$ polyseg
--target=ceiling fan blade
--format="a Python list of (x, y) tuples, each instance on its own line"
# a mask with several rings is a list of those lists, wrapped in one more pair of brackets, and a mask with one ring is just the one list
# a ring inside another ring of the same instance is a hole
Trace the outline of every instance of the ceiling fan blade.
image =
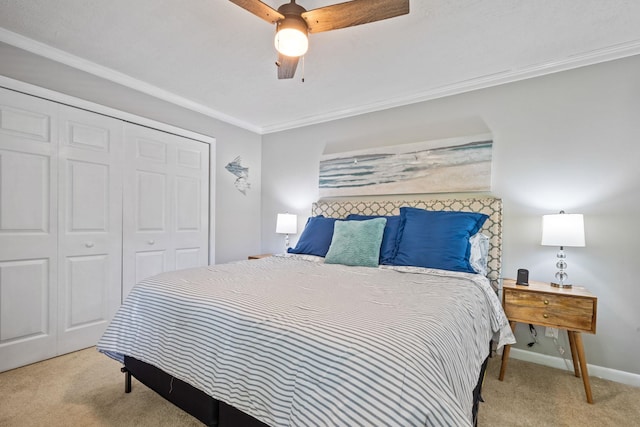
[(262, 19), (268, 22), (273, 24), (279, 20), (284, 19), (284, 15), (283, 15), (266, 4), (258, 0), (229, 0), (233, 3), (252, 13)]
[(315, 9), (302, 13), (302, 17), (306, 20), (310, 33), (314, 33), (338, 29), (367, 23), (386, 19), (410, 13), (409, 12), (409, 0), (354, 0), (346, 2), (332, 5)]
[(276, 64), (278, 68), (278, 79), (289, 79), (294, 77), (298, 62), (299, 57), (293, 57), (279, 54)]

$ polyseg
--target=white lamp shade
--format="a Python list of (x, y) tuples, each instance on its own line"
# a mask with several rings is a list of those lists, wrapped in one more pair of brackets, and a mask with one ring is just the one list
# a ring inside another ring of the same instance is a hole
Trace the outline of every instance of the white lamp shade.
[(543, 215), (542, 228), (542, 235), (541, 244), (549, 246), (585, 247), (584, 221), (582, 214), (562, 214)]
[(306, 34), (299, 30), (294, 28), (283, 28), (277, 32), (274, 41), (275, 46), (278, 51), (284, 55), (294, 57), (298, 57), (304, 55), (308, 49), (308, 39)]
[(276, 233), (283, 234), (297, 234), (297, 216), (294, 214), (282, 213), (277, 214)]

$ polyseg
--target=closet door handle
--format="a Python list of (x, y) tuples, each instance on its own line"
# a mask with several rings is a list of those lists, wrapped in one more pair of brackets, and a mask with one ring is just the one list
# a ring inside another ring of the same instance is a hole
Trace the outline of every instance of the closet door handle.
[(146, 242), (150, 245), (154, 245), (155, 243), (155, 241), (153, 240), (149, 240)]
[(92, 248), (94, 245), (94, 243), (90, 241), (89, 241), (85, 243), (85, 246), (88, 248)]

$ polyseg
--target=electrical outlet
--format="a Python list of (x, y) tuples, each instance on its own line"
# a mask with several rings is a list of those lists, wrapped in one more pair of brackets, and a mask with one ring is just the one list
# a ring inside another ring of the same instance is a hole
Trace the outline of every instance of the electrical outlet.
[(548, 337), (556, 339), (558, 338), (558, 329), (556, 328), (550, 327), (546, 327), (545, 332), (545, 336)]

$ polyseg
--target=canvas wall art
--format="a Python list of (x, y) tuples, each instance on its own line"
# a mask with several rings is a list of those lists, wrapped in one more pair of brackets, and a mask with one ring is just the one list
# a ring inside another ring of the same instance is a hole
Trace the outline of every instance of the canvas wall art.
[(462, 137), (383, 147), (372, 149), (324, 155), (321, 157), (319, 174), (319, 197), (370, 195), (443, 193), (489, 191), (491, 187), (492, 138), (491, 133), (469, 137)]

